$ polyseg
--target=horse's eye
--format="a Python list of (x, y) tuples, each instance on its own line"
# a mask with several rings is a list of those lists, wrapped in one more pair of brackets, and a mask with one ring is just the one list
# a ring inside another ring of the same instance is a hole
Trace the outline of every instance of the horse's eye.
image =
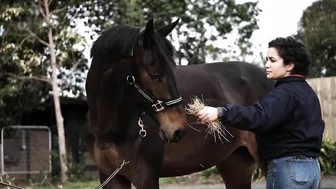
[(159, 82), (160, 78), (158, 75), (152, 75), (152, 77), (151, 77), (154, 82)]

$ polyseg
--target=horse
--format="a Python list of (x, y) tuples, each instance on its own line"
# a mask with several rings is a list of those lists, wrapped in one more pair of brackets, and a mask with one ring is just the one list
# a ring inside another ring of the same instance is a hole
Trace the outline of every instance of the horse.
[[(151, 132), (160, 132), (160, 135), (170, 142), (179, 142), (185, 133), (187, 126), (186, 114), (182, 105), (182, 98), (178, 92), (174, 75), (174, 70), (176, 66), (174, 59), (176, 53), (172, 45), (165, 37), (176, 27), (179, 19), (157, 30), (154, 29), (153, 18), (142, 28), (121, 24), (113, 27), (103, 32), (99, 38), (94, 42), (91, 51), (92, 62), (87, 75), (85, 86), (89, 110), (87, 116), (87, 139), (86, 144), (95, 163), (99, 170), (100, 179), (103, 183), (109, 174), (120, 165), (128, 164), (128, 167), (119, 172), (115, 179), (123, 177), (118, 175), (128, 176), (138, 188), (158, 188), (157, 176), (162, 165), (162, 154), (155, 155), (157, 148), (145, 148), (152, 145)], [(156, 130), (150, 131), (145, 128), (142, 119), (147, 114), (160, 126)], [(112, 181), (104, 187), (119, 186), (116, 182)], [(127, 154), (134, 147), (132, 154)], [(140, 127), (131, 127), (136, 124)]]
[(265, 176), (265, 166), (259, 158), (255, 134), (251, 132), (239, 130), (232, 127), (226, 126), (231, 135), (227, 142), (216, 141), (211, 137), (206, 137), (207, 126), (198, 123), (195, 116), (187, 114), (183, 109), (190, 101), (193, 96), (200, 96), (206, 105), (219, 106), (229, 103), (243, 105), (251, 105), (266, 95), (273, 87), (274, 83), (267, 80), (263, 69), (249, 63), (235, 61), (183, 66), (177, 66), (172, 58), (175, 52), (171, 44), (165, 38), (177, 25), (178, 20), (155, 31), (152, 19), (142, 29), (126, 25), (116, 26), (102, 34), (95, 42), (91, 50), (92, 60), (86, 82), (87, 99), (89, 108), (86, 125), (83, 129), (83, 138), (97, 168), (99, 173), (101, 184), (106, 189), (116, 188), (125, 189), (130, 189), (132, 183), (137, 189), (148, 188), (159, 188), (159, 178), (166, 177), (180, 176), (197, 172), (216, 166), (220, 173), (227, 189), (240, 189), (251, 188), (251, 179), (255, 166), (259, 164)]

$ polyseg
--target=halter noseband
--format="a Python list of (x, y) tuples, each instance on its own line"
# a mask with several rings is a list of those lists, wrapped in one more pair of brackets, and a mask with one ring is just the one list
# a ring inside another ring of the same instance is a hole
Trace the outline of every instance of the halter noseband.
[(152, 97), (141, 88), (136, 82), (134, 76), (130, 75), (126, 77), (126, 79), (129, 85), (134, 86), (136, 90), (152, 104), (151, 106), (155, 112), (159, 112), (165, 109), (166, 107), (175, 105), (180, 103), (181, 101), (182, 103), (182, 97), (178, 97), (178, 98), (167, 101), (157, 99)]

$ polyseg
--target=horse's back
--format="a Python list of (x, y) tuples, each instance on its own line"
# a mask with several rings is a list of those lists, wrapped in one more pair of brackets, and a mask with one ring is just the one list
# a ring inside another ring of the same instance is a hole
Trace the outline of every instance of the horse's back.
[(204, 99), (217, 99), (226, 103), (230, 103), (246, 105), (253, 103), (264, 96), (273, 87), (274, 83), (266, 79), (265, 73), (262, 68), (252, 64), (243, 62), (236, 62), (232, 61), (230, 62), (219, 62), (206, 64), (182, 66), (178, 66), (176, 69), (176, 78), (179, 91), (186, 100), (190, 100), (190, 96), (197, 96)]

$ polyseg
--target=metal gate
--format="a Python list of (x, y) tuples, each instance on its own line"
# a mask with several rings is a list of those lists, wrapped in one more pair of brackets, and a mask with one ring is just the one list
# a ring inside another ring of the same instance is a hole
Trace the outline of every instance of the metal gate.
[(1, 159), (1, 176), (5, 174), (27, 174), (50, 173), (52, 166), (51, 161), (51, 134), (50, 129), (46, 126), (8, 126), (1, 129), (1, 153), (0, 151)]

